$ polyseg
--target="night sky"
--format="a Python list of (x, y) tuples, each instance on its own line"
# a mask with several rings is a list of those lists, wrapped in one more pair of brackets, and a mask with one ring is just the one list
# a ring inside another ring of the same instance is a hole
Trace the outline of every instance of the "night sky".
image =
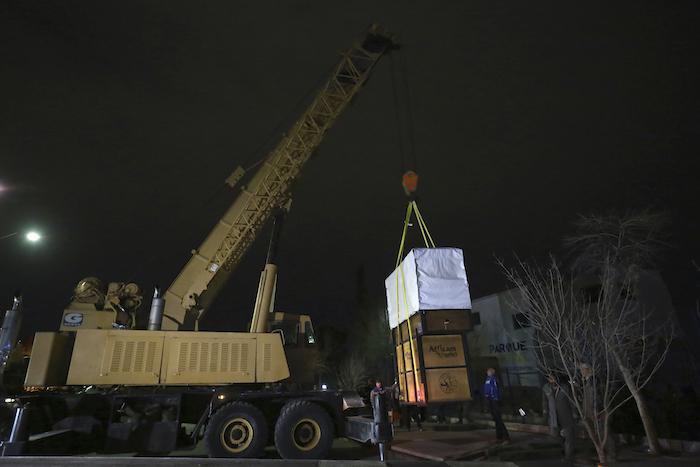
[[(380, 61), (368, 84), (323, 141), (319, 155), (308, 164), (296, 189), (278, 253), (279, 278), (277, 310), (310, 314), (316, 323), (346, 327), (353, 319), (356, 270), (363, 264), (370, 293), (382, 298), (384, 278), (394, 269), (406, 207), (400, 176), (409, 169), (419, 172), (419, 206), (437, 246), (463, 247), (473, 299), (504, 290), (508, 285), (494, 257), (540, 260), (561, 251), (561, 242), (579, 213), (646, 208), (669, 211), (671, 247), (658, 263), (681, 313), (692, 309), (699, 294), (700, 275), (691, 262), (700, 260), (698, 179), (700, 175), (698, 90), (699, 20), (695, 1), (534, 2), (432, 1), (65, 1), (5, 0), (0, 3), (0, 236), (35, 228), (45, 236), (39, 244), (26, 244), (19, 234), (0, 240), (0, 302), (9, 307), (14, 289), (22, 289), (27, 314), (24, 331), (54, 331), (78, 281), (87, 276), (140, 283), (149, 298), (154, 284), (168, 286), (238, 193), (223, 182), (238, 165), (247, 167), (267, 154), (303, 109), (297, 104), (312, 93), (338, 60), (335, 51), (346, 49), (374, 21), (400, 35), (405, 47)], [(205, 330), (241, 330), (249, 319), (270, 229), (264, 231), (203, 323)], [(406, 247), (423, 246), (414, 231)]]

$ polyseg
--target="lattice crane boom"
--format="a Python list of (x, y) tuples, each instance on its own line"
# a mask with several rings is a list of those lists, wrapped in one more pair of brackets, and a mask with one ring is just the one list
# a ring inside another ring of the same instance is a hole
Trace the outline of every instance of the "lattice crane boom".
[[(163, 296), (165, 303), (163, 330), (181, 330), (196, 329), (198, 321), (210, 306), (259, 233), (266, 220), (279, 208), (289, 203), (293, 185), (307, 161), (311, 158), (326, 134), (341, 113), (351, 102), (367, 79), (379, 58), (390, 49), (398, 45), (396, 37), (375, 24), (370, 27), (347, 52), (339, 52), (341, 59), (334, 73), (319, 91), (317, 96), (273, 150), (199, 248), (192, 251), (192, 256)], [(240, 169), (227, 182), (231, 183), (240, 177)]]

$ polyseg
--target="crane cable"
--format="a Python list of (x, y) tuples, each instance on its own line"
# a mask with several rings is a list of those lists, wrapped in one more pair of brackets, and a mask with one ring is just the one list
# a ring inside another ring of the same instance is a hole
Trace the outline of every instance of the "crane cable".
[[(400, 164), (402, 172), (406, 171), (406, 165), (407, 153), (410, 153), (414, 170), (418, 170), (413, 127), (414, 124), (412, 116), (411, 97), (408, 84), (406, 61), (405, 46), (403, 44), (396, 57), (393, 54), (390, 58), (390, 67), (392, 91), (392, 96), (394, 107)], [(406, 116), (405, 122), (401, 120), (403, 106)], [(395, 59), (399, 63), (395, 65)]]
[[(405, 280), (401, 263), (404, 253), (405, 242), (412, 215), (414, 211), (423, 240), (427, 248), (436, 247), (417, 205), (414, 193), (417, 187), (417, 176), (413, 171), (404, 172), (403, 183), (404, 189), (409, 199), (395, 270), (399, 270), (396, 275), (396, 297), (398, 330), (400, 335), (400, 302), (399, 273), (401, 277), (401, 289), (403, 293), (403, 301), (406, 313), (406, 321), (409, 334), (409, 342), (414, 380), (415, 403), (420, 402), (424, 396), (420, 390), (414, 341), (410, 320)], [(413, 129), (412, 109), (406, 69), (405, 50), (403, 46), (400, 52), (398, 65), (403, 93), (399, 92), (397, 74), (395, 70), (394, 59), (390, 60), (390, 66), (394, 105), (396, 116), (399, 152), (402, 171), (405, 171), (406, 148), (403, 128), (400, 116), (401, 101), (407, 109), (408, 119), (406, 130), (409, 141), (406, 142), (412, 156), (414, 170), (417, 169), (417, 162)], [(402, 360), (405, 355), (402, 342), (401, 346)], [(405, 363), (403, 372), (406, 372)]]
[[(418, 206), (414, 198), (410, 196), (410, 201), (408, 204), (395, 270), (399, 270), (401, 277), (401, 289), (403, 293), (403, 301), (406, 314), (406, 319), (409, 336), (409, 344), (411, 352), (412, 370), (414, 378), (414, 386), (417, 404), (423, 397), (419, 387), (419, 382), (416, 358), (416, 351), (413, 339), (413, 333), (410, 320), (405, 280), (401, 263), (403, 256), (407, 232), (413, 212), (415, 211), (417, 221), (422, 235), (427, 248), (435, 248), (435, 245), (422, 216), (419, 211)], [(397, 322), (400, 329), (401, 319), (399, 313), (399, 275), (397, 272), (396, 277), (396, 289), (397, 295), (396, 299), (397, 307)], [(402, 345), (402, 355), (404, 354)], [(405, 364), (404, 371), (406, 371)]]

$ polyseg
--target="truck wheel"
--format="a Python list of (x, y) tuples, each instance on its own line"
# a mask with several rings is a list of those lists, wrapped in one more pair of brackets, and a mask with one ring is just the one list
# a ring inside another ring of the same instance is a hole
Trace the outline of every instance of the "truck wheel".
[(248, 403), (234, 402), (226, 405), (217, 410), (207, 425), (204, 436), (206, 450), (209, 457), (230, 457), (253, 458), (261, 456), (267, 443), (267, 426), (265, 418), (259, 409)]
[(274, 439), (279, 454), (286, 459), (320, 459), (326, 456), (332, 444), (334, 437), (333, 423), (326, 410), (312, 402), (299, 400), (288, 403), (281, 411), (275, 426)]

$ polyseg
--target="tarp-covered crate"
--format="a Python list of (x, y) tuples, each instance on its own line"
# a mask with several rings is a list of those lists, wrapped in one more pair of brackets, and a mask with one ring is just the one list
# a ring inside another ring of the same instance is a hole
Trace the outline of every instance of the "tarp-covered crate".
[(395, 350), (397, 378), (402, 399), (402, 405), (426, 405), (464, 402), (471, 399), (471, 390), (469, 382), (469, 360), (467, 334), (471, 329), (470, 309), (471, 303), (462, 250), (455, 248), (416, 248), (409, 253), (396, 271), (386, 281), (388, 312)]
[(385, 281), (390, 328), (395, 328), (409, 316), (421, 311), (432, 310), (448, 310), (471, 309), (471, 302), (462, 249), (455, 248), (414, 248), (408, 254), (401, 264)]

